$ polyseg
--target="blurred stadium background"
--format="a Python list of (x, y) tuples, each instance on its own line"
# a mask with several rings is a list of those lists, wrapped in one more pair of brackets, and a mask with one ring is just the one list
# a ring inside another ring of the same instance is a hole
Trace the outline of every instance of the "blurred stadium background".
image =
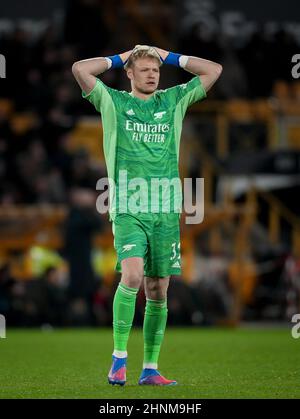
[[(32, 0), (25, 2), (2, 2), (0, 8), (0, 53), (6, 57), (6, 78), (0, 79), (0, 313), (6, 316), (8, 326), (34, 327), (79, 326), (110, 326), (112, 297), (119, 278), (114, 272), (115, 258), (110, 224), (106, 215), (99, 215), (95, 210), (97, 180), (106, 176), (102, 147), (101, 120), (90, 105), (83, 100), (71, 72), (73, 62), (80, 59), (109, 55), (131, 49), (136, 43), (153, 45), (169, 50), (214, 60), (223, 64), (223, 75), (204, 102), (193, 106), (186, 117), (182, 134), (180, 172), (182, 177), (205, 177), (205, 219), (200, 225), (182, 225), (183, 276), (172, 280), (169, 292), (169, 325), (237, 325), (241, 322), (287, 322), (294, 313), (300, 313), (300, 209), (299, 205), (300, 179), (300, 80), (292, 78), (292, 56), (300, 51), (300, 23), (297, 1), (289, 0), (289, 8), (270, 0), (262, 0), (260, 9), (251, 1), (191, 0), (180, 1), (86, 0), (40, 2)], [(161, 89), (187, 81), (190, 75), (181, 70), (165, 66), (161, 72)], [(129, 83), (120, 69), (102, 75), (103, 82), (117, 89), (129, 89)], [(143, 318), (144, 300), (142, 290), (139, 295), (135, 323), (140, 326)]]

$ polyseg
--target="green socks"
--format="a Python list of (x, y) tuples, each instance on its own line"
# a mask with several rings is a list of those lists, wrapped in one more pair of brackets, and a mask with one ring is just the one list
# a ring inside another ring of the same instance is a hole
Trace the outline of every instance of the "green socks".
[(153, 300), (147, 299), (145, 313), (143, 330), (144, 338), (144, 357), (143, 368), (152, 368), (157, 369), (157, 365), (161, 346), (164, 336), (167, 320), (167, 316), (168, 312), (167, 307), (167, 300)]
[(128, 287), (120, 282), (115, 294), (113, 304), (113, 325), (114, 347), (114, 355), (120, 357), (127, 357), (127, 344), (134, 316), (135, 310), (136, 296), (139, 289), (133, 288)]
[[(157, 369), (157, 365), (161, 346), (164, 336), (167, 320), (167, 300), (153, 300), (147, 299), (146, 304), (143, 329), (144, 341), (144, 357), (143, 368), (152, 368)], [(128, 287), (120, 282), (115, 294), (113, 304), (113, 326), (114, 348), (114, 355), (118, 357), (127, 357), (127, 345), (132, 324), (135, 312), (135, 306), (138, 289)]]

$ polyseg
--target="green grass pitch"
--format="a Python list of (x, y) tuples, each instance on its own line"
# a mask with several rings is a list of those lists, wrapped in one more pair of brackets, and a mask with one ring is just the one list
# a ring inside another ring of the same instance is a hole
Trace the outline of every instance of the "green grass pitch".
[(39, 330), (7, 330), (7, 339), (0, 339), (0, 398), (92, 398), (97, 399), (118, 398), (123, 399), (158, 398), (175, 399), (192, 398), (196, 399), (217, 398), (300, 398), (300, 339), (293, 339), (289, 329), (236, 329), (168, 328), (166, 334), (160, 358), (160, 371), (169, 378), (178, 380), (179, 386), (169, 387), (138, 386), (137, 381), (141, 370), (143, 341), (141, 329), (134, 329), (130, 337), (127, 380), (125, 387), (111, 386), (107, 383), (107, 374), (111, 363), (112, 343), (112, 332), (107, 329), (72, 329), (43, 332)]

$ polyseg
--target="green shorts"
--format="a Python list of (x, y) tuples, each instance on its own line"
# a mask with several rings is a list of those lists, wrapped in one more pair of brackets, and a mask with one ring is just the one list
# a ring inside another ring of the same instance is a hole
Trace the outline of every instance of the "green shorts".
[(118, 259), (115, 270), (121, 273), (121, 260), (131, 257), (142, 257), (144, 260), (144, 275), (151, 277), (165, 277), (171, 275), (181, 275), (180, 236), (179, 213), (162, 213), (158, 214), (148, 213), (140, 213), (135, 215), (129, 214), (117, 214), (113, 222), (112, 228), (114, 236), (114, 246), (116, 250)]

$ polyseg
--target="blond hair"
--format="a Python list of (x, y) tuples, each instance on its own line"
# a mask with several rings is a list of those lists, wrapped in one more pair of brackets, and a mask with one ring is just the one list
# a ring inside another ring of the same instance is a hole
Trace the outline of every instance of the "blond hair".
[(158, 62), (160, 67), (162, 65), (162, 61), (161, 58), (155, 48), (150, 46), (144, 45), (136, 45), (123, 68), (126, 70), (129, 68), (132, 68), (136, 60), (140, 59), (141, 58), (149, 58), (156, 59)]

